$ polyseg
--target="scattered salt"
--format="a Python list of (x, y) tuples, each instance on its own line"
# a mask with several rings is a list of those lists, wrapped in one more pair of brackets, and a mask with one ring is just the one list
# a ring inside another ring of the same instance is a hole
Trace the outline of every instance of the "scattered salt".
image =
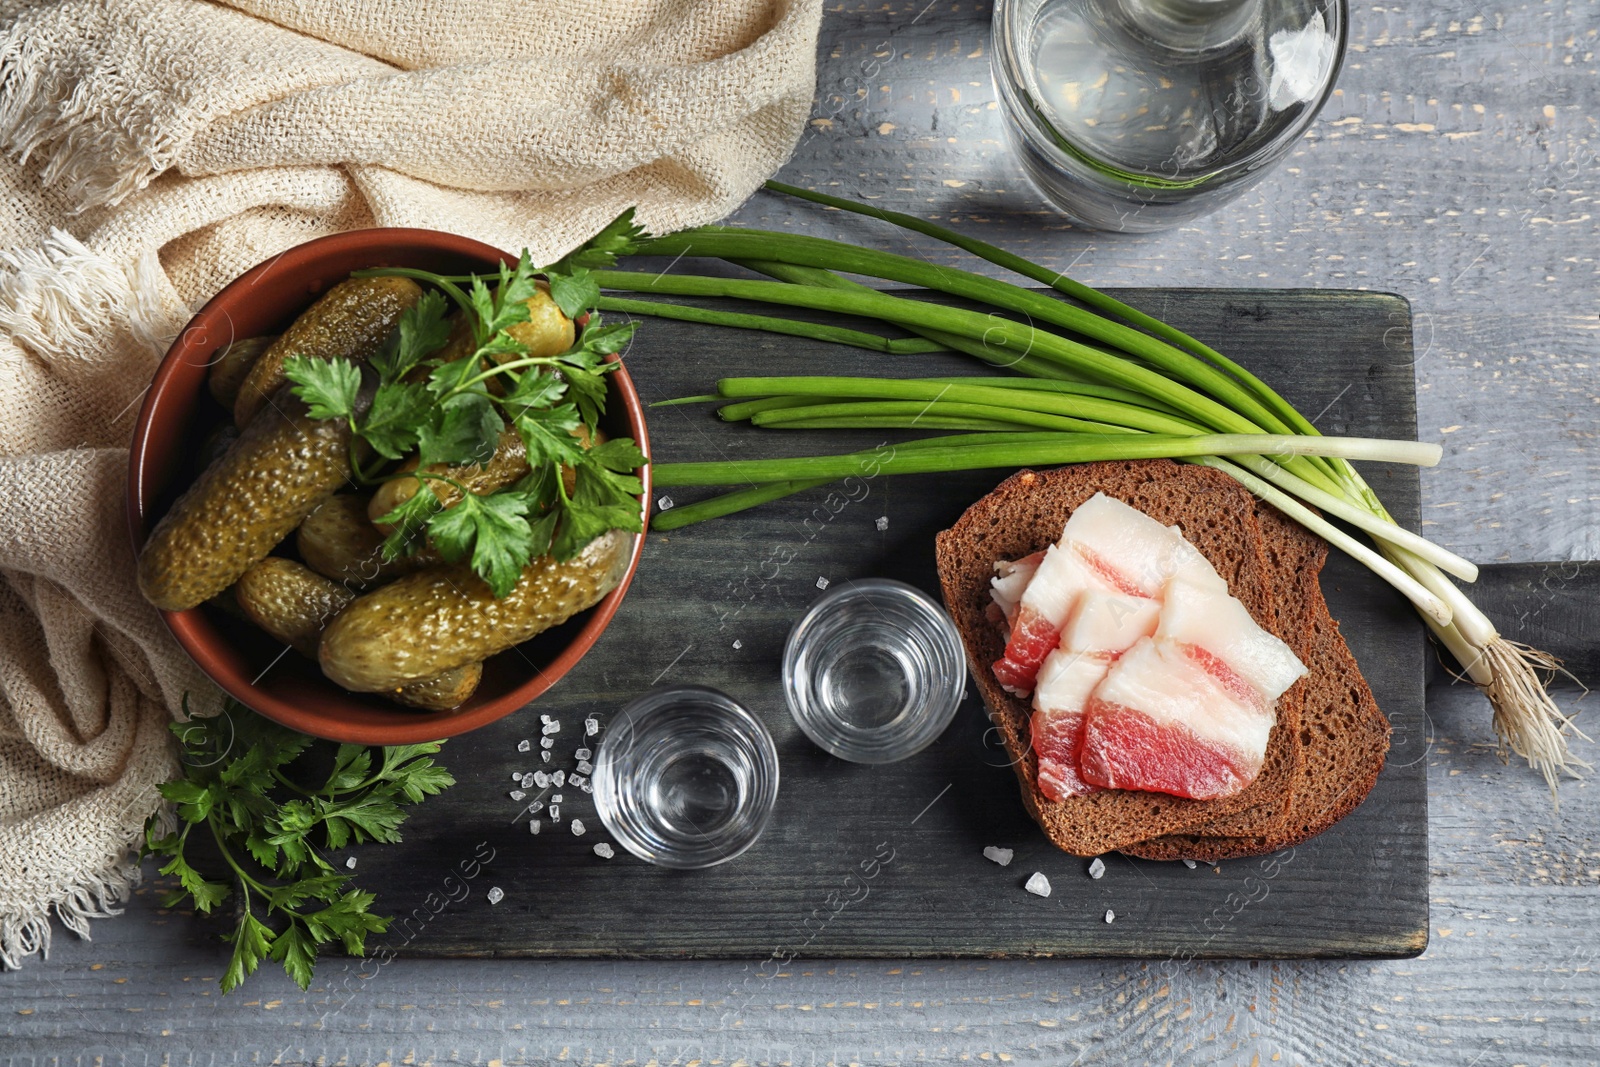
[(552, 720), (550, 714), (540, 714), (540, 720), (541, 724), (549, 724)]
[(579, 747), (574, 754), (575, 758), (580, 761), (586, 761), (590, 759), (592, 755), (592, 750), (587, 747)]
[(584, 726), (585, 736), (594, 736), (598, 734), (600, 727), (598, 720), (592, 717), (585, 719)]
[(889, 520), (887, 516), (881, 516), (875, 520), (875, 526), (877, 530), (881, 532), (887, 530), (889, 524)]
[(357, 862), (357, 858), (353, 856), (346, 859), (345, 865), (347, 869), (355, 869)]
[(524, 753), (526, 753), (530, 751), (532, 747), (530, 740), (524, 739), (517, 743), (517, 751)]
[(742, 647), (742, 640), (738, 639), (735, 639), (732, 644), (732, 648), (735, 650), (740, 650)]
[(593, 769), (593, 765), (586, 759), (580, 759), (577, 766), (577, 771), (582, 774), (586, 775), (592, 773)]
[(513, 781), (519, 781), (521, 777), (521, 772), (513, 771), (511, 777)]
[(548, 814), (552, 822), (560, 822), (560, 810), (558, 805), (552, 804), (548, 810)]
[(574, 836), (581, 836), (587, 831), (581, 819), (573, 819), (570, 825), (571, 831)]
[(983, 849), (984, 857), (1001, 866), (1007, 866), (1012, 860), (1015, 852), (1011, 849), (988, 846)]
[(1110, 924), (1114, 922), (1115, 914), (1113, 910), (1107, 909), (1104, 916), (1105, 923)]
[(536, 813), (544, 808), (544, 804), (542, 801), (537, 800), (533, 801), (527, 806), (526, 811), (531, 814)]
[(534, 784), (534, 772), (529, 772), (522, 775), (519, 784), (524, 789), (530, 789)]
[(563, 802), (563, 795), (559, 793), (555, 793), (550, 800), (552, 806), (558, 805)]
[(550, 777), (543, 771), (536, 771), (533, 776), (535, 784), (542, 789), (548, 787), (550, 783)]
[(558, 769), (551, 775), (551, 781), (554, 786), (559, 788), (565, 784), (566, 776), (565, 771)]
[(492, 905), (499, 904), (504, 898), (504, 891), (499, 887), (492, 887), (488, 892), (487, 896), (488, 902)]
[(669, 495), (662, 495), (658, 500), (658, 507), (660, 511), (666, 511), (672, 509), (676, 504)]
[(587, 779), (578, 786), (585, 794), (592, 793), (593, 789), (592, 785)]
[(820, 590), (826, 590), (830, 584), (829, 580), (823, 576), (818, 576), (816, 583), (816, 588)]
[(509, 795), (511, 800), (518, 801), (523, 800), (527, 794), (523, 791), (519, 789), (511, 791)]
[(541, 752), (541, 762), (548, 763), (552, 761), (552, 751), (546, 750)]
[(1196, 860), (1185, 858), (1181, 862), (1189, 869), (1196, 869), (1197, 865)]
[(530, 833), (534, 835), (539, 835), (541, 828), (541, 821), (538, 819), (531, 819), (529, 825)]
[(1091, 878), (1097, 880), (1101, 878), (1105, 872), (1105, 865), (1101, 859), (1097, 857), (1089, 864), (1088, 873)]
[(1024, 887), (1027, 892), (1042, 897), (1049, 897), (1052, 890), (1048, 878), (1040, 872), (1034, 872), (1027, 881)]
[(583, 774), (575, 773), (568, 778), (568, 783), (573, 786), (581, 788), (587, 783), (587, 779)]
[(540, 739), (540, 748), (547, 751), (553, 748), (555, 742), (552, 737), (547, 736)]
[(553, 720), (549, 723), (544, 725), (542, 729), (542, 734), (547, 736), (556, 734), (560, 732), (561, 725), (559, 720)]
[(615, 854), (614, 850), (610, 844), (606, 842), (599, 842), (594, 845), (593, 852), (602, 859), (611, 859)]

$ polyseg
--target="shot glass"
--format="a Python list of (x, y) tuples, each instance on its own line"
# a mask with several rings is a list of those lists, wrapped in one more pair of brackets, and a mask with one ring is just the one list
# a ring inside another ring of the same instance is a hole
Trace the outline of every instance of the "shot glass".
[(593, 780), (595, 805), (604, 824), (619, 843), (635, 856), (657, 865), (682, 869), (706, 868), (735, 858), (756, 842), (773, 810), (780, 780), (777, 753), (770, 733), (747, 709), (722, 692), (702, 686), (679, 686), (654, 690), (628, 704), (608, 728), (597, 752)]
[(787, 704), (800, 729), (818, 746), (841, 759), (870, 765), (904, 759), (931, 744), (947, 727), (963, 697), (967, 670), (960, 637), (951, 619), (936, 601), (911, 585), (891, 580), (873, 579), (840, 584), (817, 601), (790, 631), (782, 665)]

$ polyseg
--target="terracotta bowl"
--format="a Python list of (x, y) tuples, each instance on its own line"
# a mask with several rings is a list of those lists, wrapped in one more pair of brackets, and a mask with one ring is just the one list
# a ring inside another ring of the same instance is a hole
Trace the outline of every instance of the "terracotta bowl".
[[(227, 286), (197, 313), (161, 362), (142, 407), (131, 444), (127, 515), (136, 551), (142, 547), (151, 526), (194, 479), (201, 442), (230, 416), (209, 396), (205, 377), (215, 354), (234, 339), (281, 332), (324, 291), (357, 269), (384, 266), (421, 268), (444, 274), (497, 271), (501, 262), (518, 258), (473, 240), (431, 230), (383, 228), (337, 234), (300, 245), (248, 271)], [(222, 689), (261, 714), (302, 732), (337, 741), (384, 745), (414, 743), (457, 735), (485, 725), (529, 704), (562, 678), (594, 644), (615, 613), (633, 577), (643, 545), (643, 534), (635, 537), (628, 569), (620, 585), (596, 606), (563, 624), (487, 661), (481, 685), (470, 701), (449, 712), (410, 711), (373, 695), (348, 693), (324, 678), (319, 667), (247, 623), (207, 607), (162, 614), (180, 644)], [(610, 374), (610, 396), (602, 426), (611, 436), (630, 436), (649, 454), (642, 404), (625, 368)], [(649, 467), (639, 472), (644, 481), (643, 501), (649, 494)]]

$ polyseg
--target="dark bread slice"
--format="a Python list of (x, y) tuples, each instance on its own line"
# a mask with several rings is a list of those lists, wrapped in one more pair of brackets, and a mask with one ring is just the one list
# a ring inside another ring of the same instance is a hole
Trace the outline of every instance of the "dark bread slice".
[[(962, 635), (975, 680), (1011, 757), (1026, 807), (1054, 844), (1069, 852), (1087, 857), (1185, 830), (1218, 815), (1241, 811), (1268, 799), (1285, 796), (1299, 763), (1300, 733), (1299, 699), (1285, 693), (1260, 776), (1240, 794), (1219, 800), (1197, 801), (1153, 792), (1105, 790), (1057, 803), (1044, 798), (1035, 786), (1037, 769), (1030, 742), (1030, 704), (1003, 691), (989, 668), (1005, 648), (999, 633), (985, 616), (994, 560), (1019, 558), (1056, 541), (1070, 512), (1098, 491), (1119, 498), (1165, 524), (1176, 524), (1208, 559), (1258, 623), (1287, 642), (1303, 660), (1309, 653), (1306, 631), (1286, 627), (1272, 593), (1292, 576), (1268, 573), (1252, 496), (1227, 475), (1209, 468), (1166, 460), (1078, 464), (1046, 472), (1020, 471), (968, 509), (957, 523), (936, 537), (936, 557), (945, 603)], [(1288, 809), (1282, 804), (1255, 832), (1267, 835), (1280, 830)]]
[[(1273, 604), (1279, 618), (1309, 639), (1319, 611), (1326, 612), (1319, 585), (1319, 574), (1328, 554), (1327, 542), (1281, 514), (1277, 509), (1257, 498), (1255, 504), (1257, 523), (1262, 536), (1261, 548), (1275, 581), (1280, 582)], [(1296, 785), (1304, 783), (1306, 764), (1304, 758), (1298, 761), (1288, 789), (1240, 812), (1219, 815), (1184, 831), (1186, 835), (1221, 836), (1264, 836), (1276, 830), (1274, 819), (1291, 816), (1297, 794)], [(1305, 697), (1315, 675), (1314, 670), (1284, 697), (1301, 702), (1302, 715)], [(1302, 660), (1311, 668), (1310, 657), (1302, 654)]]
[(1120, 849), (1127, 854), (1155, 860), (1192, 859), (1210, 862), (1279, 851), (1319, 834), (1350, 813), (1368, 795), (1382, 769), (1389, 745), (1390, 728), (1344, 639), (1317, 591), (1318, 611), (1313, 623), (1313, 654), (1309, 664), (1312, 680), (1301, 728), (1305, 762), (1304, 770), (1293, 785), (1294, 801), (1288, 825), (1278, 833), (1237, 836), (1186, 834), (1168, 835)]

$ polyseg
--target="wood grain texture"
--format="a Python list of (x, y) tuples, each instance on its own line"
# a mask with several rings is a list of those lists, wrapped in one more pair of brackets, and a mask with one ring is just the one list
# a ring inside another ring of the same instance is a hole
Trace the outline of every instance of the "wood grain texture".
[[(1055, 850), (1024, 813), (1007, 759), (972, 688), (952, 727), (929, 749), (900, 763), (867, 768), (825, 756), (801, 734), (784, 707), (780, 668), (786, 634), (826, 582), (892, 576), (938, 595), (933, 538), (1009, 472), (977, 471), (935, 476), (858, 478), (706, 524), (650, 537), (634, 587), (592, 653), (536, 706), (448, 746), (448, 763), (462, 784), (416, 811), (403, 846), (362, 855), (361, 884), (385, 886), (385, 906), (408, 919), (373, 947), (407, 955), (709, 957), (765, 958), (771, 971), (790, 954), (899, 957), (1129, 955), (1174, 961), (1201, 956), (1413, 956), (1426, 944), (1426, 798), (1420, 751), (1424, 657), (1421, 626), (1404, 600), (1343, 556), (1330, 559), (1322, 578), (1329, 604), (1396, 734), (1396, 759), (1357, 813), (1317, 840), (1204, 877), (1180, 864), (1108, 858), (1137, 874), (1131, 885), (1111, 894), (1084, 878), (1085, 863)], [(604, 835), (588, 798), (568, 786), (509, 800), (511, 774), (541, 766), (515, 746), (538, 731), (537, 711), (561, 721), (552, 767), (571, 769), (578, 725), (590, 715), (607, 724), (624, 702), (658, 684), (708, 684), (743, 701), (776, 736), (783, 778), (776, 811), (762, 839), (735, 862), (696, 873), (653, 868), (629, 857), (600, 861), (589, 850)], [(1134, 305), (1163, 303), (1167, 320), (1213, 344), (1234, 338), (1233, 355), (1306, 409), (1325, 405), (1324, 423), (1341, 434), (1408, 438), (1416, 417), (1408, 369), (1388, 359), (1409, 332), (1404, 302), (1390, 296), (1334, 291), (1132, 291), (1116, 294)], [(656, 320), (639, 333), (624, 360), (646, 402), (704, 393), (727, 368), (757, 362), (766, 374), (874, 374), (886, 357), (822, 343)], [(653, 408), (652, 436), (656, 461), (790, 455), (876, 445), (925, 434), (781, 432), (719, 421), (710, 405)], [(1369, 471), (1399, 521), (1416, 522), (1416, 470), (1383, 466)], [(985, 372), (969, 357), (948, 354), (890, 361), (907, 377)], [(523, 801), (560, 794), (565, 819), (530, 836)], [(495, 908), (449, 882), (478, 865), (478, 882), (507, 891)], [(1047, 902), (1019, 891), (1033, 871), (1045, 872), (1057, 889)], [(1286, 364), (1282, 353), (1328, 347), (1330, 356), (1311, 369)], [(1016, 849), (1013, 865), (1001, 869), (981, 856), (987, 844)], [(671, 489), (680, 504), (721, 490)], [(576, 817), (592, 831), (577, 839), (567, 829)]]
[[(1420, 959), (1400, 961), (1193, 962), (1168, 980), (1146, 961), (836, 962), (803, 956), (770, 982), (755, 976), (756, 961), (682, 963), (396, 960), (365, 982), (354, 964), (330, 959), (309, 994), (266, 971), (229, 999), (214, 989), (224, 959), (206, 924), (156, 907), (157, 886), (143, 888), (124, 919), (95, 922), (92, 943), (59, 931), (49, 959), (0, 976), (0, 1062), (41, 1064), (639, 1063), (1416, 1064), (1462, 1066), (1595, 1063), (1600, 979), (1593, 939), (1600, 895), (1600, 795), (1590, 783), (1565, 784), (1558, 818), (1537, 775), (1497, 760), (1484, 700), (1462, 685), (1430, 688), (1420, 758), (1429, 776), (1432, 939)], [(1406, 294), (1417, 318), (1416, 375), (1422, 436), (1447, 444), (1446, 463), (1422, 476), (1422, 503), (1429, 533), (1480, 562), (1600, 558), (1600, 480), (1594, 444), (1600, 365), (1596, 357), (1600, 172), (1600, 1), (1512, 0), (1495, 5), (1355, 3), (1341, 90), (1294, 154), (1244, 199), (1181, 231), (1132, 238), (1075, 232), (1043, 209), (1005, 153), (989, 80), (986, 4), (879, 0), (827, 5), (813, 127), (781, 176), (934, 216), (1098, 285), (1366, 287)], [(942, 262), (958, 258), (930, 242), (762, 194), (735, 221), (875, 242)], [(1592, 705), (1562, 694), (1569, 712)]]

